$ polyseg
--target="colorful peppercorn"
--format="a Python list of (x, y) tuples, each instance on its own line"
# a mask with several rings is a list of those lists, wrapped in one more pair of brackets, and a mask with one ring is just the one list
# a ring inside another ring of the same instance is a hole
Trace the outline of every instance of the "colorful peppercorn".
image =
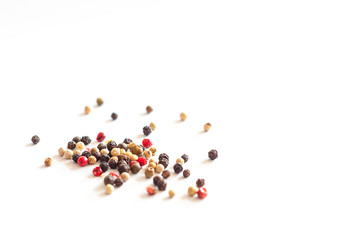
[(154, 168), (148, 167), (145, 169), (145, 174), (146, 178), (151, 178), (155, 173)]
[(152, 156), (156, 156), (155, 155), (157, 151), (155, 147), (152, 147), (148, 149), (152, 152)]
[(40, 140), (40, 137), (36, 135), (32, 136), (31, 140), (33, 144), (37, 144)]
[(184, 162), (183, 158), (178, 158), (176, 161), (176, 163), (178, 163), (182, 165), (184, 164)]
[(158, 164), (155, 169), (156, 172), (158, 173), (162, 173), (164, 170), (164, 166), (162, 164)]
[(169, 192), (168, 193), (170, 198), (173, 198), (175, 196), (175, 192), (173, 190), (169, 190)]
[(188, 189), (188, 195), (192, 197), (196, 194), (197, 194), (198, 190), (198, 189), (192, 186), (191, 185)]
[(48, 167), (52, 165), (52, 159), (49, 157), (45, 159), (44, 163), (46, 167)]
[(130, 167), (133, 174), (137, 174), (141, 169), (141, 167), (139, 163), (137, 162), (134, 163), (130, 165), (132, 166)]
[(132, 143), (133, 142), (132, 139), (128, 138), (125, 138), (123, 142), (123, 143), (128, 144)]
[(90, 144), (91, 142), (91, 140), (89, 136), (84, 136), (81, 138), (81, 142), (82, 142), (86, 145)]
[(180, 117), (181, 121), (185, 121), (187, 119), (187, 115), (183, 112), (181, 114), (180, 112)]
[(93, 170), (93, 175), (98, 177), (99, 176), (103, 174), (103, 173), (102, 169), (98, 166), (99, 167), (95, 167)]
[(168, 168), (167, 167), (169, 164), (169, 160), (165, 158), (163, 158), (159, 160), (158, 163), (159, 164), (160, 164), (164, 166), (164, 168)]
[(110, 184), (107, 184), (105, 190), (106, 193), (109, 194), (113, 193), (114, 189), (114, 186)]
[(160, 179), (161, 181), (161, 177), (159, 176), (154, 176), (153, 179), (153, 184), (157, 186), (159, 181)]
[(109, 175), (111, 175), (115, 178), (119, 178), (121, 177), (117, 174), (113, 172), (110, 172)]
[(149, 148), (152, 146), (152, 142), (148, 139), (144, 138), (146, 139), (143, 139), (142, 144), (144, 147)]
[(88, 164), (88, 160), (87, 157), (83, 156), (82, 156), (80, 157), (79, 157), (77, 162), (81, 167), (82, 165), (82, 167), (87, 165)]
[(77, 153), (76, 153), (72, 155), (72, 159), (75, 163), (79, 163), (78, 162), (79, 157), (81, 157), (81, 155)]
[(96, 159), (96, 161), (99, 161), (100, 159), (101, 154), (99, 152), (95, 152), (91, 155), (94, 156)]
[(198, 197), (198, 198), (203, 199), (207, 197), (207, 192), (206, 188), (202, 187), (197, 191)]
[(184, 160), (184, 164), (185, 163), (189, 160), (189, 156), (186, 154), (184, 154), (180, 157)]
[(111, 155), (117, 157), (120, 155), (120, 148), (115, 147), (115, 149), (114, 147), (111, 151)]
[(96, 138), (98, 142), (100, 142), (104, 141), (106, 137), (103, 132), (99, 132)]
[(200, 188), (204, 186), (205, 184), (205, 179), (199, 178), (196, 182), (197, 187)]
[(73, 141), (69, 141), (67, 145), (67, 148), (73, 150), (75, 149), (76, 145), (77, 144)]
[(155, 169), (157, 165), (155, 164), (157, 163), (152, 162), (148, 164), (148, 166), (154, 169)]
[(150, 127), (149, 126), (145, 126), (143, 129), (143, 132), (145, 136), (146, 136), (150, 135), (152, 131)]
[(115, 120), (118, 118), (118, 114), (113, 112), (111, 115), (111, 117), (114, 121)]
[(74, 136), (76, 137), (73, 137), (72, 142), (73, 140), (76, 144), (77, 143), (82, 140), (81, 139), (79, 136)]
[(128, 172), (122, 172), (120, 176), (120, 178), (121, 178), (123, 182), (125, 182), (129, 180), (130, 176)]
[(156, 128), (156, 126), (152, 121), (149, 125), (149, 126), (152, 130), (153, 132)]
[(217, 150), (213, 149), (208, 152), (208, 157), (212, 160), (216, 160), (214, 159), (218, 158), (218, 154)]
[(164, 170), (162, 173), (162, 177), (165, 179), (167, 179), (171, 174), (169, 170)]
[(147, 164), (147, 160), (145, 158), (141, 157), (137, 159), (137, 162), (141, 165), (139, 166), (143, 166)]
[(152, 112), (153, 110), (154, 109), (150, 106), (148, 106), (147, 105), (146, 110), (148, 114)]
[(118, 170), (120, 174), (124, 172), (128, 172), (127, 173), (131, 170), (130, 169), (129, 165), (125, 164), (121, 164), (118, 166)]
[(85, 106), (84, 110), (85, 114), (89, 114), (91, 112), (91, 108), (89, 106)]
[(79, 154), (81, 157), (82, 152), (79, 150), (77, 149), (73, 151), (73, 154)]
[(100, 151), (107, 148), (105, 144), (101, 142), (101, 143), (98, 144), (97, 147), (99, 150)]
[(152, 156), (152, 152), (149, 150), (147, 150), (143, 152), (143, 156), (144, 155), (146, 159), (150, 159)]
[(104, 183), (105, 185), (109, 184), (113, 185), (116, 178), (117, 177), (112, 176), (114, 175), (108, 174), (104, 179)]
[(60, 147), (58, 150), (59, 156), (64, 156), (65, 150), (63, 147)]
[(108, 149), (103, 149), (100, 151), (100, 155), (101, 154), (109, 155), (109, 153)]
[(160, 191), (165, 191), (167, 186), (167, 182), (163, 179), (160, 179), (158, 182), (157, 186)]
[(96, 157), (92, 156), (89, 156), (88, 160), (88, 164), (92, 165), (96, 163), (97, 160)]
[(83, 150), (85, 148), (85, 144), (84, 143), (80, 141), (81, 142), (76, 143), (76, 149), (81, 150)]
[(179, 173), (183, 171), (183, 168), (181, 164), (177, 163), (173, 166), (173, 168), (175, 173), (179, 174)]
[(97, 98), (96, 103), (97, 101), (98, 106), (101, 106), (104, 102), (102, 98)]
[(117, 147), (117, 146), (116, 142), (111, 140), (112, 141), (110, 141), (106, 144), (108, 151), (111, 151), (112, 149)]
[(101, 162), (99, 166), (102, 170), (103, 172), (107, 172), (109, 168), (109, 166), (107, 162)]
[(210, 130), (211, 126), (211, 124), (210, 123), (206, 123), (204, 126), (204, 131), (207, 132)]
[(108, 164), (111, 169), (116, 169), (118, 165), (117, 162), (117, 160), (116, 159), (112, 157), (112, 158), (109, 159)]
[(147, 189), (146, 188), (148, 194), (151, 195), (155, 195), (157, 191), (156, 190), (153, 186), (148, 186)]
[(190, 175), (190, 170), (187, 169), (183, 171), (183, 174), (184, 178), (188, 178)]
[(72, 151), (68, 149), (68, 150), (65, 151), (64, 156), (66, 159), (71, 159), (73, 155), (73, 152)]

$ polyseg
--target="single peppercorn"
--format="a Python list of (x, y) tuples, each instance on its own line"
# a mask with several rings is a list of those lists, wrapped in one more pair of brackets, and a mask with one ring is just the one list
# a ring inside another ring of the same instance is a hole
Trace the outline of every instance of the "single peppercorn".
[(100, 157), (99, 161), (100, 160), (102, 162), (108, 162), (110, 158), (109, 155), (105, 154), (101, 154)]
[(173, 168), (175, 173), (179, 174), (179, 173), (183, 171), (183, 168), (181, 164), (177, 163), (173, 166)]
[(101, 106), (104, 102), (102, 98), (97, 98), (96, 103), (97, 101), (98, 106)]
[(147, 165), (150, 167), (154, 169), (155, 169), (157, 165), (155, 164), (157, 163), (151, 162)]
[(111, 158), (108, 162), (109, 167), (112, 169), (116, 169), (117, 167), (117, 161), (113, 158)]
[(169, 158), (168, 154), (165, 153), (161, 153), (158, 158), (158, 160), (165, 158), (169, 160)]
[(82, 166), (82, 167), (87, 165), (88, 164), (88, 160), (87, 157), (83, 156), (80, 156), (78, 159), (77, 164), (78, 162), (78, 165)]
[(133, 142), (132, 139), (128, 138), (125, 138), (123, 142), (123, 143), (128, 144), (132, 143)]
[(91, 112), (91, 108), (89, 106), (85, 106), (84, 110), (85, 114), (89, 114)]
[(146, 136), (150, 135), (152, 131), (150, 127), (149, 126), (145, 126), (143, 129), (143, 132), (145, 136)]
[(146, 148), (150, 148), (152, 146), (152, 142), (148, 139), (146, 138), (142, 140), (142, 145)]
[(46, 167), (48, 167), (52, 165), (52, 159), (49, 157), (45, 159), (44, 163)]
[(218, 158), (218, 154), (217, 150), (213, 149), (208, 152), (208, 157), (212, 160), (216, 160), (214, 159)]
[[(77, 154), (81, 155), (83, 153), (79, 150), (77, 149), (73, 151), (73, 154)], [(69, 149), (69, 151), (70, 151), (70, 150)]]
[(206, 188), (202, 187), (203, 188), (199, 188), (199, 190), (197, 192), (198, 198), (203, 199), (207, 197), (207, 192)]
[(211, 126), (211, 124), (210, 123), (206, 123), (204, 126), (204, 131), (206, 132), (210, 130)]
[(171, 174), (169, 170), (164, 170), (162, 173), (162, 177), (165, 179), (167, 179)]
[(180, 117), (181, 121), (185, 121), (187, 119), (187, 115), (183, 112), (181, 114), (180, 112)]
[(143, 166), (147, 164), (147, 160), (145, 158), (141, 157), (137, 159), (137, 162), (141, 165), (139, 166)]
[(74, 136), (76, 137), (73, 137), (72, 142), (73, 140), (76, 144), (77, 143), (82, 140), (81, 139), (79, 136)]
[(161, 177), (159, 176), (154, 176), (153, 179), (153, 184), (157, 186), (159, 181), (160, 179), (161, 181)]
[(95, 176), (99, 176), (103, 174), (103, 173), (102, 169), (98, 166), (99, 167), (95, 167), (93, 170), (93, 175)]
[(183, 171), (183, 174), (184, 178), (188, 178), (190, 175), (190, 170), (187, 169)]
[(178, 158), (176, 161), (176, 163), (182, 164), (183, 166), (184, 162), (183, 158)]
[(104, 183), (105, 185), (109, 184), (113, 185), (116, 178), (112, 175), (110, 174), (108, 174), (104, 179)]
[(90, 152), (92, 154), (96, 152), (99, 152), (99, 149), (95, 147), (91, 149)]
[(162, 173), (164, 170), (164, 166), (161, 164), (157, 164), (159, 165), (156, 165), (155, 171), (158, 173)]
[(175, 192), (173, 190), (169, 190), (169, 192), (168, 193), (170, 198), (173, 198), (175, 196)]
[(147, 150), (143, 152), (144, 157), (148, 160), (149, 159), (152, 157), (152, 152), (149, 150)]
[(196, 182), (197, 187), (200, 188), (204, 186), (205, 184), (205, 179), (199, 178)]
[(88, 159), (91, 155), (92, 154), (88, 151), (84, 151), (81, 155), (87, 157)]
[(102, 149), (100, 152), (100, 154), (104, 154), (109, 155), (109, 153), (108, 149)]
[(106, 145), (109, 152), (113, 150), (112, 149), (117, 147), (117, 145), (115, 141), (109, 141)]
[(146, 188), (148, 194), (151, 195), (155, 195), (157, 191), (154, 187), (150, 186), (148, 186), (147, 189)]
[(141, 167), (139, 163), (137, 162), (133, 164), (130, 166), (131, 171), (133, 174), (137, 174), (141, 169)]
[(64, 156), (66, 159), (71, 159), (73, 155), (73, 152), (72, 151), (68, 149), (68, 150), (65, 151)]
[(114, 186), (110, 184), (107, 184), (105, 190), (106, 193), (109, 194), (113, 193), (114, 189)]
[(72, 159), (76, 164), (78, 162), (78, 158), (82, 155), (78, 154), (74, 154), (72, 155)]
[(120, 178), (116, 178), (114, 182), (114, 186), (117, 187), (119, 187), (123, 185), (123, 180)]
[(84, 136), (81, 138), (81, 142), (82, 142), (86, 145), (90, 144), (91, 142), (91, 140), (89, 136)]
[(104, 141), (106, 137), (103, 132), (99, 132), (96, 138), (97, 141), (100, 142)]
[(32, 136), (31, 140), (33, 144), (37, 144), (40, 140), (40, 137), (36, 135)]
[(129, 173), (128, 172), (124, 172), (122, 173), (121, 173), (120, 177), (123, 181), (124, 182), (128, 181), (130, 177)]
[(124, 149), (126, 152), (128, 149), (128, 148), (127, 144), (123, 143), (119, 143), (121, 144), (118, 144), (117, 148)]
[(81, 142), (76, 143), (76, 149), (81, 150), (83, 150), (85, 148), (85, 144), (84, 143), (80, 141)]
[(103, 172), (107, 172), (109, 168), (109, 166), (107, 162), (101, 162), (99, 166), (102, 170)]
[(150, 106), (148, 106), (147, 105), (146, 110), (148, 114), (152, 112), (153, 110), (154, 109)]
[(145, 174), (146, 178), (151, 178), (155, 173), (154, 169), (150, 167), (147, 167), (145, 170)]
[(96, 163), (97, 160), (96, 157), (92, 156), (89, 156), (88, 160), (88, 164), (92, 165)]
[(118, 118), (118, 114), (113, 112), (111, 115), (111, 117), (114, 121), (115, 120)]
[(61, 146), (58, 150), (59, 156), (64, 156), (65, 153), (65, 149), (62, 147)]
[(157, 186), (160, 191), (165, 191), (167, 186), (167, 182), (163, 179), (160, 179), (158, 182)]
[(73, 150), (75, 149), (76, 145), (77, 144), (73, 141), (69, 141), (67, 145), (67, 148)]
[(120, 155), (120, 148), (115, 147), (115, 149), (114, 147), (111, 151), (111, 155), (117, 157)]
[(129, 172), (130, 170), (130, 169), (129, 165), (125, 164), (121, 164), (118, 166), (118, 170), (120, 174), (124, 172)]
[(149, 125), (149, 126), (152, 130), (153, 132), (156, 128), (156, 126), (152, 121)]
[(101, 154), (99, 152), (95, 152), (91, 155), (94, 156), (96, 159), (96, 161), (99, 161), (100, 159)]
[(188, 195), (192, 197), (196, 194), (197, 194), (198, 190), (198, 189), (192, 186), (191, 185), (188, 189)]
[(152, 154), (154, 157), (157, 151), (155, 147), (152, 147), (148, 149), (152, 152)]
[(184, 164), (185, 163), (189, 160), (189, 156), (186, 154), (184, 154), (180, 157), (184, 160)]
[(131, 160), (130, 161), (130, 157), (123, 155), (119, 155), (118, 158), (119, 161), (122, 160), (126, 162), (128, 164), (130, 164)]
[(163, 168), (167, 168), (167, 167), (169, 164), (169, 160), (165, 158), (163, 158), (159, 160), (158, 163), (159, 164), (161, 164), (165, 167)]
[(98, 144), (97, 147), (99, 150), (100, 151), (107, 148), (105, 144), (101, 142), (101, 143)]

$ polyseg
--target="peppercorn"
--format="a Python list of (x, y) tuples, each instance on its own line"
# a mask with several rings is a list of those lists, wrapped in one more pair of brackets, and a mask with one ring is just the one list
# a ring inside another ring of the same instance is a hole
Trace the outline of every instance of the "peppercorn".
[(145, 170), (145, 175), (147, 178), (151, 178), (155, 173), (153, 168), (149, 167), (148, 166)]
[(76, 144), (77, 143), (82, 140), (80, 138), (79, 136), (74, 136), (76, 137), (73, 137), (72, 142), (73, 140)]
[(147, 105), (146, 110), (148, 114), (152, 112), (153, 110), (154, 109), (150, 106), (148, 106)]
[(203, 199), (207, 197), (207, 192), (206, 188), (202, 187), (203, 188), (199, 188), (198, 192), (197, 190), (198, 198)]
[(196, 182), (197, 187), (200, 188), (204, 186), (205, 184), (205, 179), (203, 179), (199, 178)]
[(145, 126), (143, 129), (143, 132), (145, 136), (146, 136), (150, 135), (152, 131), (150, 127), (149, 126)]
[(211, 126), (211, 124), (210, 123), (206, 123), (204, 126), (204, 131), (206, 132), (210, 130)]
[(116, 148), (116, 147), (111, 150), (111, 155), (117, 157), (120, 155), (120, 148)]
[(86, 145), (90, 144), (91, 142), (91, 140), (89, 136), (84, 136), (81, 138), (81, 142), (82, 142)]
[(108, 151), (112, 151), (112, 149), (117, 147), (117, 145), (115, 141), (110, 141), (106, 144), (107, 146)]
[(149, 126), (152, 130), (153, 132), (156, 128), (156, 126), (152, 121), (149, 125)]
[(44, 163), (46, 167), (48, 167), (52, 165), (52, 159), (49, 157), (45, 159)]
[(99, 152), (98, 148), (95, 147), (91, 149), (90, 152), (92, 154), (96, 152)]
[(133, 154), (130, 152), (126, 152), (122, 155), (128, 156), (126, 157), (131, 157)]
[(138, 156), (134, 154), (133, 154), (129, 157), (131, 161), (136, 161), (138, 158)]
[(116, 169), (117, 167), (117, 161), (113, 158), (111, 158), (108, 162), (109, 167), (112, 169)]
[(214, 159), (218, 158), (218, 154), (217, 150), (213, 149), (208, 152), (208, 157), (212, 160), (216, 160)]
[(92, 165), (96, 163), (97, 160), (96, 157), (92, 156), (89, 156), (88, 160), (88, 164)]
[(103, 132), (99, 132), (96, 138), (97, 141), (100, 142), (104, 141), (106, 137)]
[(162, 177), (165, 179), (167, 179), (171, 174), (169, 170), (164, 170), (162, 173)]
[(64, 156), (65, 150), (63, 147), (60, 147), (58, 150), (59, 156)]
[(130, 166), (130, 168), (133, 174), (137, 174), (141, 169), (141, 167), (139, 163), (137, 162), (133, 164)]
[(152, 152), (149, 150), (147, 150), (143, 152), (144, 155), (146, 159), (150, 159), (152, 156)]
[(191, 185), (188, 189), (188, 195), (192, 197), (196, 194), (197, 194), (198, 190), (198, 189), (192, 186)]
[(146, 139), (146, 138), (142, 140), (142, 145), (146, 148), (150, 148), (152, 146), (152, 142), (148, 139)]
[(84, 110), (85, 114), (89, 114), (91, 112), (91, 108), (89, 106), (85, 106)]
[(183, 168), (181, 164), (177, 163), (173, 166), (173, 168), (175, 173), (179, 174), (179, 173), (183, 171)]
[(178, 158), (176, 161), (176, 163), (182, 164), (183, 166), (184, 162), (183, 158)]
[(40, 140), (40, 137), (36, 135), (32, 136), (31, 140), (33, 144), (37, 144)]
[(120, 174), (124, 172), (129, 172), (130, 170), (130, 169), (129, 165), (125, 164), (121, 164), (118, 166), (118, 170)]
[(88, 160), (87, 157), (83, 156), (80, 156), (78, 159), (77, 164), (78, 162), (78, 165), (82, 166), (82, 167), (88, 164)]
[(76, 145), (77, 144), (73, 141), (69, 141), (67, 145), (67, 148), (73, 150), (75, 149)]
[(123, 185), (123, 180), (120, 178), (116, 178), (114, 182), (114, 186), (117, 187), (119, 187)]
[(184, 154), (180, 157), (184, 160), (184, 164), (185, 163), (189, 160), (189, 156), (186, 154)]
[(125, 138), (123, 142), (123, 143), (128, 144), (132, 143), (133, 142), (132, 139), (128, 138)]
[(97, 98), (96, 103), (97, 101), (98, 106), (101, 106), (104, 102), (102, 98)]
[(187, 169), (183, 171), (183, 176), (184, 178), (188, 178), (190, 175), (190, 170)]
[(141, 157), (137, 159), (137, 162), (141, 165), (139, 166), (143, 166), (147, 164), (147, 160), (145, 158)]
[(93, 170), (93, 175), (95, 176), (99, 176), (103, 174), (103, 173), (102, 169), (98, 166), (99, 167), (95, 167)]
[(105, 154), (101, 154), (99, 160), (102, 162), (108, 162), (110, 158), (109, 155)]
[(156, 156), (155, 155), (157, 151), (155, 147), (151, 147), (149, 150), (152, 152), (152, 156)]
[(121, 177), (117, 174), (113, 172), (108, 173), (113, 176), (115, 178), (119, 178)]
[(158, 182), (157, 186), (160, 191), (165, 191), (167, 186), (167, 182), (163, 179), (160, 179)]
[(100, 152), (102, 149), (106, 149), (107, 148), (105, 144), (101, 142), (101, 143), (98, 144), (97, 147), (99, 150)]
[(83, 150), (85, 147), (84, 143), (80, 141), (81, 142), (76, 143), (76, 149), (81, 150)]
[(114, 190), (114, 186), (110, 184), (107, 184), (105, 190), (105, 191), (107, 194), (111, 194)]
[(187, 115), (183, 112), (181, 114), (180, 112), (180, 117), (181, 121), (185, 121), (187, 119)]
[(88, 159), (91, 155), (92, 154), (88, 151), (84, 151), (81, 155), (87, 157)]
[(114, 121), (115, 120), (118, 118), (118, 114), (113, 112), (111, 115), (111, 117)]
[(81, 155), (83, 153), (79, 150), (77, 149), (73, 151), (73, 154), (77, 154)]
[(76, 153), (77, 154), (73, 154), (72, 156), (72, 160), (76, 163), (77, 163), (79, 158), (81, 155)]
[(91, 155), (94, 156), (96, 159), (96, 161), (99, 161), (100, 159), (101, 154), (99, 152), (95, 152)]
[(118, 156), (118, 158), (119, 162), (121, 160), (125, 161), (127, 164), (130, 164), (131, 161), (129, 157), (124, 155), (122, 155)]
[(138, 155), (142, 154), (143, 152), (143, 150), (141, 146), (137, 145), (138, 146), (133, 147), (131, 150), (132, 153)]
[(107, 172), (109, 168), (109, 166), (107, 162), (101, 162), (99, 166), (102, 170), (103, 172)]
[(123, 143), (120, 143), (120, 145), (119, 143), (117, 147), (126, 151), (128, 150), (128, 148), (127, 144)]
[(104, 179), (104, 183), (105, 185), (109, 184), (113, 185), (116, 178), (112, 175), (110, 174), (108, 174)]
[(169, 160), (165, 158), (163, 158), (159, 160), (158, 163), (159, 164), (161, 164), (165, 167), (163, 168), (167, 168), (167, 167), (169, 164)]
[(156, 163), (156, 162), (153, 158), (149, 160), (149, 163), (153, 162)]
[(68, 150), (65, 151), (64, 155), (66, 159), (71, 159), (73, 155), (73, 152), (72, 151), (68, 149)]
[(155, 169), (156, 172), (158, 173), (162, 173), (164, 170), (164, 166), (162, 164), (158, 164)]
[(120, 177), (123, 181), (124, 182), (128, 181), (130, 177), (129, 173), (125, 172), (122, 172), (120, 176)]
[(169, 190), (169, 192), (168, 193), (170, 198), (173, 198), (175, 196), (175, 192), (173, 190)]
[(155, 195), (157, 191), (154, 187), (150, 186), (148, 186), (147, 189), (146, 188), (148, 194), (151, 195)]
[(109, 155), (109, 153), (108, 149), (103, 149), (100, 151), (100, 155), (101, 154)]
[(169, 157), (168, 154), (164, 153), (161, 153), (158, 158), (158, 160), (160, 160), (164, 158), (168, 159), (169, 161)]
[(157, 186), (159, 181), (160, 179), (161, 181), (161, 177), (159, 176), (154, 176), (153, 179), (153, 184)]

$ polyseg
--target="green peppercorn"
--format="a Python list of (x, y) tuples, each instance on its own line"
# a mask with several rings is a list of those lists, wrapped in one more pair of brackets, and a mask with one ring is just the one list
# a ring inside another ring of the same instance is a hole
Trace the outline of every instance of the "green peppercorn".
[(97, 101), (98, 106), (101, 106), (104, 102), (102, 98), (97, 98), (96, 103)]

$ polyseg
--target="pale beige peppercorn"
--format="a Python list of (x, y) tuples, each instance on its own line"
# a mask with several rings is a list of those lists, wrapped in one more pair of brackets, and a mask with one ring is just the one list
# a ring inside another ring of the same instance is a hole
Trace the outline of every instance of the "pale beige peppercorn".
[(188, 195), (192, 197), (196, 194), (197, 194), (198, 190), (198, 188), (191, 186), (188, 188)]
[(83, 150), (85, 147), (84, 143), (80, 141), (77, 143), (76, 144), (76, 149), (81, 150)]
[(90, 153), (93, 154), (100, 151), (99, 150), (99, 149), (95, 147), (91, 149)]
[(149, 126), (152, 130), (153, 132), (156, 128), (156, 126), (152, 121), (149, 125)]
[(168, 193), (170, 198), (173, 198), (175, 196), (175, 192), (173, 190), (169, 190), (169, 192)]
[(105, 188), (105, 192), (108, 194), (111, 194), (114, 190), (114, 186), (110, 184), (107, 184)]
[(130, 155), (130, 160), (132, 161), (136, 161), (138, 158), (138, 156), (134, 154)]
[(83, 153), (79, 150), (77, 149), (73, 151), (73, 154), (77, 154), (81, 155)]
[(65, 151), (64, 156), (66, 159), (71, 159), (73, 155), (73, 151), (72, 151), (68, 149), (68, 150)]
[(145, 175), (147, 178), (151, 178), (155, 173), (153, 168), (149, 167), (148, 166), (145, 170)]
[(133, 142), (132, 142), (128, 144), (128, 149), (130, 149), (130, 150), (136, 146), (137, 145)]
[(157, 151), (155, 147), (152, 147), (148, 149), (152, 152), (152, 156), (155, 156)]
[(180, 114), (180, 118), (183, 122), (184, 121), (187, 119), (187, 115), (183, 112), (181, 113)]
[(164, 165), (162, 164), (158, 164), (155, 169), (156, 172), (158, 173), (162, 173), (164, 170)]
[(58, 149), (59, 156), (64, 156), (65, 151), (66, 150), (62, 147)]
[(156, 162), (153, 158), (149, 160), (149, 163), (153, 162), (156, 163)]
[(131, 157), (133, 154), (130, 152), (125, 152), (124, 155), (128, 157)]
[(152, 152), (149, 150), (145, 150), (143, 153), (143, 154), (147, 160), (151, 158), (152, 156)]
[(120, 148), (113, 148), (111, 151), (111, 155), (113, 156), (117, 156), (116, 157), (120, 155)]
[(113, 156), (109, 159), (115, 159), (113, 160), (118, 161), (118, 157), (114, 156)]
[(184, 159), (182, 158), (178, 158), (176, 161), (176, 163), (182, 164), (183, 166), (184, 163)]
[(152, 168), (155, 169), (157, 165), (155, 164), (157, 163), (151, 162), (147, 165), (150, 165), (148, 166)]
[(52, 159), (49, 157), (45, 159), (44, 163), (46, 167), (48, 167), (52, 165)]
[(120, 176), (123, 181), (124, 182), (128, 181), (130, 177), (129, 173), (125, 172), (123, 172)]
[(91, 108), (89, 106), (85, 106), (84, 110), (85, 114), (89, 114), (91, 112)]
[(204, 126), (204, 131), (206, 132), (210, 130), (211, 126), (211, 124), (210, 123), (206, 123)]
[(107, 149), (102, 149), (100, 152), (100, 154), (104, 154), (108, 155), (109, 154), (109, 150)]
[(120, 149), (120, 154), (124, 154), (126, 152), (125, 149)]
[(96, 157), (92, 156), (91, 155), (88, 159), (88, 164), (92, 165), (96, 163), (97, 161)]

